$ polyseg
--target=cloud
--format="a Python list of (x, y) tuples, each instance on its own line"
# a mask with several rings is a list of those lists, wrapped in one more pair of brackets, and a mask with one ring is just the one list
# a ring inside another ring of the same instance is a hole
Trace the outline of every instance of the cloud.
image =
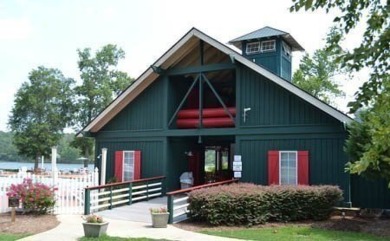
[(30, 36), (32, 32), (32, 26), (30, 21), (26, 19), (0, 19), (0, 40), (21, 40), (28, 39)]

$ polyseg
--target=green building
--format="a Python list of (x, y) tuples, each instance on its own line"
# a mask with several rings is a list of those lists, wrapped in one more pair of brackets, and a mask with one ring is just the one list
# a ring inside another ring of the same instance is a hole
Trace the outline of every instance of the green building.
[[(317, 185), (325, 184), (338, 185), (344, 192), (345, 205), (372, 207), (389, 207), (390, 196), (384, 183), (372, 184), (343, 171), (348, 158), (342, 149), (347, 135), (346, 124), (353, 120), (346, 115), (307, 93), (291, 83), (291, 70), (292, 52), (304, 50), (289, 33), (266, 27), (230, 41), (242, 54), (223, 44), (194, 28), (187, 33), (153, 64), (129, 87), (78, 134), (95, 137), (98, 157), (102, 148), (107, 148), (107, 181), (115, 176), (120, 180), (166, 175), (166, 186), (168, 191), (179, 189), (181, 185), (180, 177), (183, 172), (192, 172), (194, 185), (237, 177), (242, 181), (265, 185), (273, 184), (280, 185), (288, 184)], [(96, 164), (99, 169), (102, 162), (98, 158)]]

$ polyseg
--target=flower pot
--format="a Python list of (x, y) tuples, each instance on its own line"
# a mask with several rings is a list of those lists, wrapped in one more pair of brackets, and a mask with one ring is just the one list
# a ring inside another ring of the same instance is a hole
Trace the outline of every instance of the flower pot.
[(108, 222), (100, 223), (89, 223), (85, 222), (84, 224), (83, 222), (84, 233), (85, 237), (99, 237), (102, 235), (106, 234), (107, 228), (109, 223)]
[(166, 228), (168, 223), (169, 215), (169, 213), (153, 213), (151, 214), (152, 220), (152, 226), (155, 228)]

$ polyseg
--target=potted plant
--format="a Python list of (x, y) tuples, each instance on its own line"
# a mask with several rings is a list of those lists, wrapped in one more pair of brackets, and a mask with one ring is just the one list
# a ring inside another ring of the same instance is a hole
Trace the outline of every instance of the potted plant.
[(83, 223), (84, 233), (85, 237), (99, 237), (102, 235), (106, 234), (107, 229), (109, 222), (104, 222), (103, 218), (100, 216), (93, 214), (85, 216), (82, 218), (86, 221)]
[(166, 207), (161, 207), (159, 208), (150, 208), (151, 215), (152, 221), (152, 226), (155, 228), (166, 228), (168, 223), (169, 217), (169, 213)]

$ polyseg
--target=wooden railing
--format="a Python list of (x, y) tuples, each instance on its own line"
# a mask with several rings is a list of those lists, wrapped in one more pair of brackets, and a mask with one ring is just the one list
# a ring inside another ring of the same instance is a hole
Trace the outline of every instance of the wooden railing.
[(168, 198), (167, 203), (169, 214), (169, 223), (172, 223), (179, 220), (175, 220), (176, 218), (180, 220), (180, 221), (183, 220), (187, 219), (187, 211), (188, 213), (187, 207), (189, 206), (188, 199), (188, 193), (194, 190), (216, 186), (229, 184), (239, 181), (236, 179), (232, 179), (234, 180), (229, 180), (218, 182), (202, 185), (184, 189), (179, 190), (170, 192), (166, 194)]
[(84, 213), (85, 215), (104, 209), (112, 209), (115, 205), (115, 207), (132, 204), (134, 202), (148, 200), (151, 198), (157, 197), (165, 195), (164, 176), (157, 176), (159, 177), (148, 178), (118, 183), (114, 183), (105, 185), (90, 187), (85, 187), (85, 204)]

